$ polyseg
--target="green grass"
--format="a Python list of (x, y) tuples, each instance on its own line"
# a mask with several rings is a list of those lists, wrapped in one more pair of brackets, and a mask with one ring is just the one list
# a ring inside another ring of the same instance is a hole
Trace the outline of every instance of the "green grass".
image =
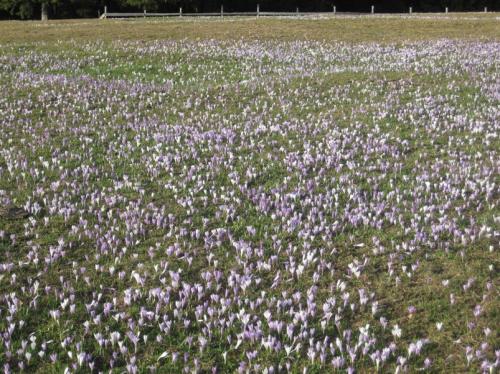
[(187, 18), (183, 20), (170, 19), (150, 20), (137, 19), (127, 20), (91, 20), (51, 21), (47, 23), (33, 22), (0, 22), (0, 43), (11, 43), (52, 42), (60, 40), (103, 41), (126, 40), (142, 41), (164, 39), (203, 39), (232, 40), (242, 38), (248, 40), (318, 40), (355, 42), (382, 42), (387, 43), (416, 40), (433, 40), (442, 38), (465, 39), (499, 39), (498, 13), (470, 13), (468, 14), (451, 14), (447, 17), (430, 18), (416, 16), (412, 19), (395, 17), (364, 17), (357, 19), (338, 17), (317, 20), (305, 19), (264, 19), (246, 18), (241, 20), (227, 19), (223, 20), (215, 19), (192, 20)]
[[(403, 327), (403, 343), (426, 337), (432, 341), (421, 356), (411, 361), (410, 372), (418, 371), (427, 355), (433, 359), (432, 372), (477, 372), (480, 362), (467, 367), (463, 347), (488, 342), (492, 348), (498, 347), (498, 331), (485, 338), (482, 331), (500, 325), (498, 292), (485, 292), (487, 281), (498, 287), (498, 252), (488, 250), (494, 238), (442, 248), (419, 247), (413, 251), (396, 247), (411, 240), (414, 233), (398, 225), (386, 223), (381, 229), (345, 223), (332, 239), (301, 237), (299, 230), (285, 231), (234, 185), (225, 168), (233, 168), (249, 188), (261, 188), (266, 196), (301, 190), (294, 203), (302, 214), (313, 216), (311, 204), (306, 203), (306, 182), (320, 177), (313, 194), (324, 194), (349, 182), (368, 195), (378, 191), (386, 196), (397, 188), (410, 194), (394, 207), (412, 203), (411, 193), (422, 184), (416, 179), (441, 161), (440, 174), (458, 173), (457, 160), (482, 153), (474, 168), (494, 168), (500, 146), (498, 138), (484, 143), (483, 134), (457, 129), (439, 132), (426, 127), (408, 116), (398, 119), (400, 109), (431, 96), (464, 116), (486, 122), (489, 100), (475, 76), (463, 71), (459, 61), (422, 61), (435, 67), (450, 64), (458, 70), (440, 75), (418, 72), (412, 66), (398, 67), (388, 58), (386, 70), (373, 72), (351, 70), (362, 60), (337, 63), (347, 70), (338, 73), (330, 68), (336, 63), (315, 60), (306, 75), (293, 62), (237, 58), (228, 53), (235, 40), (271, 47), (293, 48), (294, 40), (322, 42), (304, 50), (346, 42), (348, 47), (379, 42), (401, 49), (413, 42), (433, 43), (436, 39), (457, 39), (461, 44), (497, 41), (500, 35), (496, 15), (472, 15), (474, 20), (456, 16), (437, 20), (386, 18), (307, 20), (288, 19), (115, 21), (0, 22), (0, 56), (8, 69), (0, 72), (0, 83), (4, 89), (0, 110), (16, 114), (16, 121), (6, 121), (0, 137), (0, 145), (10, 152), (0, 153), (0, 190), (20, 206), (36, 196), (44, 207), (57, 198), (80, 209), (68, 215), (42, 213), (33, 229), (27, 221), (0, 218), (0, 263), (22, 264), (30, 253), (38, 252), (41, 263), (28, 262), (16, 270), (17, 279), (13, 284), (8, 272), (0, 280), (0, 293), (4, 298), (14, 290), (22, 301), (17, 317), (26, 324), (13, 335), (13, 353), (32, 332), (51, 343), (61, 358), (55, 366), (35, 356), (26, 372), (61, 372), (71, 361), (60, 344), (63, 336), (73, 335), (96, 359), (97, 369), (107, 370), (111, 351), (99, 347), (94, 337), (85, 335), (83, 323), (91, 319), (84, 306), (102, 292), (101, 303), (118, 298), (118, 308), (130, 320), (139, 321), (140, 306), (155, 307), (145, 293), (129, 305), (124, 302), (125, 291), (138, 288), (129, 274), (133, 269), (147, 275), (145, 288), (164, 287), (158, 265), (167, 260), (170, 270), (181, 269), (184, 282), (202, 283), (201, 272), (218, 269), (225, 274), (224, 287), (230, 271), (242, 271), (236, 252), (227, 239), (208, 252), (202, 240), (180, 237), (145, 222), (136, 234), (117, 213), (142, 214), (140, 220), (160, 206), (187, 230), (226, 228), (238, 239), (246, 240), (255, 247), (248, 262), (254, 267), (261, 258), (278, 257), (271, 271), (252, 269), (252, 275), (258, 280), (241, 297), (254, 302), (264, 290), (269, 298), (300, 292), (303, 306), (308, 288), (318, 285), (317, 308), (333, 294), (339, 302), (342, 293), (333, 287), (339, 279), (345, 281), (350, 290), (362, 287), (376, 294), (381, 315)], [(209, 299), (188, 298), (187, 316), (194, 322), (187, 328), (174, 327), (159, 345), (153, 339), (161, 332), (157, 323), (146, 324), (141, 331), (149, 336), (150, 345), (140, 344), (137, 353), (142, 373), (152, 364), (165, 373), (182, 371), (183, 363), (156, 362), (161, 352), (187, 352), (200, 358), (201, 372), (208, 372), (214, 364), (224, 372), (234, 372), (245, 358), (244, 349), (254, 349), (247, 341), (236, 351), (233, 342), (241, 326), (235, 324), (221, 335), (216, 329), (203, 355), (185, 339), (202, 331), (203, 321), (195, 321), (194, 307)], [(356, 143), (343, 151), (353, 151), (352, 166), (342, 159), (329, 168), (320, 160), (301, 171), (285, 165), (284, 157), (294, 155), (305, 162), (309, 145), (339, 141), (356, 132), (368, 144), (379, 127), (391, 149), (379, 154), (369, 154)], [(195, 127), (200, 132), (218, 131), (234, 123), (241, 124), (235, 137), (210, 148), (214, 141), (207, 138), (195, 140), (195, 155), (188, 146), (189, 131), (170, 134), (171, 126)], [(301, 262), (303, 248), (311, 246), (331, 268), (324, 268), (319, 282), (312, 279), (316, 268), (309, 264), (300, 278), (286, 273), (290, 261)], [(88, 220), (88, 228), (101, 236), (109, 232), (123, 241), (114, 254), (98, 255), (95, 240), (71, 231), (82, 219)], [(345, 312), (339, 327), (357, 329), (369, 322), (381, 341), (391, 341), (390, 327), (384, 331), (368, 308), (355, 313)], [(453, 214), (462, 229), (474, 219), (493, 228), (498, 211), (496, 194), (492, 206)], [(117, 198), (115, 205), (99, 203), (114, 215), (99, 221), (88, 193), (98, 191)], [(160, 162), (153, 156), (182, 150), (184, 158), (152, 176), (147, 167)], [(318, 364), (309, 365), (305, 348), (293, 354), (292, 372), (328, 372)], [(186, 42), (166, 52), (141, 55), (135, 48), (167, 39)], [(58, 325), (49, 315), (72, 292), (78, 305), (73, 315), (65, 314)], [(64, 257), (49, 265), (42, 262), (61, 237), (74, 244)], [(127, 321), (108, 318), (92, 332), (127, 331)], [(219, 54), (203, 51), (196, 56), (197, 40), (209, 38), (223, 43)], [(235, 220), (218, 211), (230, 191), (238, 199)], [(284, 352), (260, 354), (258, 363), (283, 365), (289, 360)], [(34, 280), (53, 289), (40, 295), (36, 312), (29, 304)], [(370, 259), (360, 278), (346, 276), (349, 263)], [(480, 302), (485, 309), (474, 330), (468, 329), (472, 309)], [(182, 184), (187, 170), (193, 166), (205, 178), (197, 190), (196, 179)], [(247, 134), (260, 123), (281, 125), (280, 131)], [(165, 249), (177, 242), (182, 243), (183, 257), (165, 255)], [(375, 372), (373, 364), (367, 356), (358, 362), (359, 372)], [(128, 94), (132, 84), (151, 85), (151, 90), (134, 96)], [(490, 71), (481, 71), (482, 84), (491, 84), (496, 64), (492, 62)], [(206, 206), (198, 199), (190, 209), (183, 205), (186, 198), (210, 196)], [(400, 171), (388, 173), (383, 170), (384, 163), (404, 162)], [(344, 191), (339, 196), (339, 214), (345, 210), (351, 196)], [(52, 189), (52, 183), (61, 180), (63, 170), (72, 184)], [(65, 76), (69, 82), (36, 81), (37, 77)], [(447, 192), (434, 187), (436, 205), (447, 198)], [(115, 190), (115, 182), (123, 182), (125, 177), (138, 184)], [(374, 254), (374, 237), (386, 247), (386, 253)], [(6, 308), (1, 306), (0, 331), (7, 329)], [(127, 274), (123, 281), (108, 273), (110, 266)], [(172, 318), (173, 302), (161, 306), (162, 313)], [(125, 238), (136, 240), (126, 253), (120, 252)], [(290, 276), (271, 288), (277, 271)], [(259, 122), (246, 123), (247, 111), (260, 115)], [(446, 212), (463, 205), (468, 196), (460, 196)], [(463, 286), (471, 276), (476, 281), (469, 292), (463, 292)], [(331, 337), (341, 334), (333, 323), (325, 330)], [(176, 136), (178, 140), (156, 140), (152, 134)], [(16, 80), (21, 72), (33, 74), (27, 82)], [(34, 178), (23, 163), (42, 171)], [(114, 372), (122, 372), (127, 364), (121, 358)], [(396, 365), (393, 359), (382, 370), (394, 372)], [(322, 336), (319, 318), (310, 324)], [(94, 167), (98, 172), (84, 176), (85, 166)], [(229, 161), (227, 154), (237, 148), (238, 158)], [(170, 81), (173, 89), (162, 91), (161, 83)], [(6, 360), (6, 347), (0, 347), (0, 362)], [(388, 108), (386, 118), (377, 117), (384, 105)], [(323, 222), (333, 227), (335, 218), (329, 215)], [(71, 283), (71, 290), (64, 289), (59, 278)], [(249, 225), (257, 229), (255, 238), (246, 231)], [(108, 88), (122, 81), (128, 89)], [(17, 168), (11, 173), (5, 172), (15, 159)], [(360, 178), (354, 171), (367, 169), (366, 177)], [(411, 305), (417, 308), (413, 317), (406, 312)], [(54, 159), (58, 163), (45, 167), (42, 162)], [(388, 275), (387, 261), (391, 261), (394, 274)], [(456, 294), (456, 304), (449, 304), (450, 293)], [(258, 305), (253, 313), (262, 314), (266, 308)], [(398, 345), (397, 354), (405, 355), (404, 345)], [(436, 322), (443, 322), (443, 332), (435, 329)], [(18, 57), (27, 64), (8, 63)], [(414, 217), (406, 209), (408, 226)], [(464, 142), (458, 146), (449, 146), (451, 140)], [(403, 271), (418, 263), (417, 271)], [(280, 70), (289, 68), (290, 74), (284, 77)], [(283, 313), (281, 318), (291, 323), (291, 317)], [(51, 219), (45, 226), (42, 215)], [(227, 351), (227, 364), (221, 357)]]

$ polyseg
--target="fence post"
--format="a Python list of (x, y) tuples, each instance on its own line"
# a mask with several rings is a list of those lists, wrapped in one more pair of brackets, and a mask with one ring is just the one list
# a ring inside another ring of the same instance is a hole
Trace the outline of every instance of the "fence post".
[(336, 14), (336, 7), (334, 4), (333, 9), (333, 13)]
[(371, 7), (371, 14), (374, 14), (375, 12), (375, 8), (373, 4)]
[(179, 10), (179, 16), (181, 19), (182, 15), (182, 7), (180, 7)]
[(445, 12), (447, 15), (449, 10), (447, 6), (445, 9)]
[(409, 14), (411, 15), (413, 11), (413, 9), (411, 6), (409, 9)]
[(484, 9), (484, 13), (487, 13), (488, 12), (488, 8), (486, 6)]
[(257, 17), (261, 16), (260, 15), (260, 6), (261, 5), (257, 4)]
[(146, 17), (146, 9), (144, 9), (144, 13), (143, 17)]
[(297, 6), (296, 11), (297, 16), (299, 16), (299, 9)]
[(222, 6), (221, 4), (221, 8), (220, 15), (221, 13), (221, 18), (223, 18), (224, 14), (223, 16), (224, 10), (223, 4)]
[(107, 6), (105, 6), (104, 9), (104, 18), (107, 18)]

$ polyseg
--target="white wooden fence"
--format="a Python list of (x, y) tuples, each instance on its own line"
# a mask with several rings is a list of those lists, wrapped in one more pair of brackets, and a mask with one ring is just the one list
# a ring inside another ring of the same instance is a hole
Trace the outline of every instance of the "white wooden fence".
[[(255, 12), (225, 12), (222, 5), (219, 12), (201, 13), (184, 13), (181, 7), (178, 12), (162, 13), (148, 12), (145, 10), (142, 12), (132, 12), (124, 13), (108, 12), (107, 7), (104, 8), (104, 12), (100, 17), (101, 19), (112, 18), (124, 18), (147, 17), (226, 17), (264, 17), (269, 16), (276, 17), (285, 16), (283, 17), (298, 16), (325, 15), (337, 14), (336, 6), (333, 6), (331, 12), (300, 12), (298, 7), (295, 12), (261, 12), (258, 4)], [(343, 15), (358, 15), (364, 13), (356, 13), (342, 12)], [(370, 14), (375, 14), (375, 6), (371, 6), (369, 10)], [(413, 14), (413, 8), (409, 6), (408, 14)], [(448, 7), (446, 7), (443, 12), (448, 14), (449, 10)], [(483, 11), (488, 12), (486, 6)]]

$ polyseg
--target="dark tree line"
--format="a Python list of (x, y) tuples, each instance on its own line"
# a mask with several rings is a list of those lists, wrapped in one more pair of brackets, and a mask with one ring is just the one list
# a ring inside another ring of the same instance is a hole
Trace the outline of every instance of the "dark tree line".
[(0, 0), (0, 19), (19, 18), (23, 19), (40, 18), (45, 11), (50, 18), (82, 18), (95, 17), (107, 6), (109, 10), (116, 12), (123, 11), (139, 11), (144, 9), (151, 11), (176, 12), (181, 6), (185, 12), (211, 12), (220, 10), (221, 5), (224, 5), (224, 10), (228, 12), (235, 11), (255, 11), (258, 2), (262, 11), (295, 11), (297, 7), (302, 11), (331, 11), (334, 4), (339, 12), (369, 12), (371, 5), (375, 6), (376, 12), (406, 12), (410, 6), (417, 12), (428, 12), (443, 11), (446, 6), (451, 11), (478, 11), (486, 7), (490, 10), (500, 10), (500, 0)]

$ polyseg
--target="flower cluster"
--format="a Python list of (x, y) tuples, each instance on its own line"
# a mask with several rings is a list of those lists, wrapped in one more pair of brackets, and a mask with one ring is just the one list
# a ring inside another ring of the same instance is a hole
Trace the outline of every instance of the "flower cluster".
[(497, 42), (433, 41), (395, 45), (260, 41), (206, 41), (133, 43), (68, 43), (6, 46), (0, 52), (0, 206), (18, 206), (30, 215), (13, 219), (0, 216), (0, 360), (6, 373), (19, 371), (146, 372), (325, 372), (442, 370), (452, 372), (497, 370), (500, 358), (495, 317), (498, 309), (497, 270), (499, 207), (499, 79), (500, 46)]

